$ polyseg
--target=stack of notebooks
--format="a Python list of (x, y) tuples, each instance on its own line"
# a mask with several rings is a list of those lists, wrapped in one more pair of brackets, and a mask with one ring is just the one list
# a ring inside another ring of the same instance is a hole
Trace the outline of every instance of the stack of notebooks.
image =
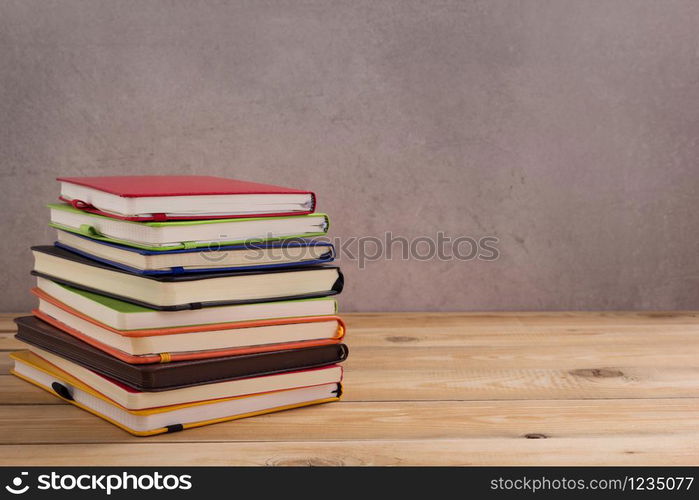
[(207, 176), (60, 177), (62, 204), (50, 204), (50, 225), (59, 231), (54, 246), (33, 246), (37, 284), (31, 291), (39, 300), (32, 316), (19, 318), (17, 338), (28, 345), (28, 350), (13, 353), (14, 374), (136, 435), (158, 434), (270, 412), (338, 400), (341, 394), (342, 369), (339, 365), (347, 356), (347, 347), (341, 342), (346, 330), (333, 296), (341, 292), (344, 279), (339, 268), (328, 264), (335, 258), (333, 245), (308, 238), (326, 234), (329, 222), (327, 215), (315, 212), (315, 195), (310, 192)]

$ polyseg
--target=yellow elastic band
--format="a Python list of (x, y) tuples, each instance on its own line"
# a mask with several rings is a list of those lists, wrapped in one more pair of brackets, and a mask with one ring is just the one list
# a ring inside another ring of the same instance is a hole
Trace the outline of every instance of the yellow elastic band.
[(172, 359), (170, 353), (161, 353), (159, 354), (160, 358), (160, 363), (167, 363), (171, 361), (172, 361)]

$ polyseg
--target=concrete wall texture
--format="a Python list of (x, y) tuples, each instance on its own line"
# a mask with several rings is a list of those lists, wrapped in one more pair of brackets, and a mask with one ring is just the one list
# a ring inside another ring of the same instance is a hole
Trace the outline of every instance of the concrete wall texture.
[(439, 230), (450, 236), (497, 236), (500, 256), (496, 261), (418, 260), (376, 260), (361, 268), (346, 256), (340, 261), (349, 282), (340, 302), (344, 310), (690, 309), (699, 307), (699, 2), (692, 0), (364, 1), (225, 1), (1, 0), (0, 5), (0, 162), (2, 185), (0, 310), (20, 311), (32, 308), (29, 245), (54, 241), (44, 205), (57, 197), (56, 175), (212, 174), (317, 190), (320, 209), (332, 215), (332, 236), (435, 236)]

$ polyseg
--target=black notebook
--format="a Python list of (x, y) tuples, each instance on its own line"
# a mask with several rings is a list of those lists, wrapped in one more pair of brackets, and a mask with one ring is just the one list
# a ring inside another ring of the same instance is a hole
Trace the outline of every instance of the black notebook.
[(53, 246), (34, 246), (32, 250), (35, 260), (33, 275), (47, 278), (62, 284), (159, 310), (197, 309), (202, 307), (232, 304), (240, 304), (323, 297), (341, 293), (344, 280), (339, 268), (335, 266), (315, 266), (242, 271), (232, 271), (146, 276), (134, 274)]
[(328, 345), (269, 352), (165, 363), (145, 364), (133, 365), (120, 360), (32, 316), (15, 319), (18, 326), (17, 339), (113, 379), (140, 391), (160, 391), (207, 384), (217, 381), (241, 379), (322, 367), (342, 362), (347, 358), (348, 349), (344, 344), (339, 343)]

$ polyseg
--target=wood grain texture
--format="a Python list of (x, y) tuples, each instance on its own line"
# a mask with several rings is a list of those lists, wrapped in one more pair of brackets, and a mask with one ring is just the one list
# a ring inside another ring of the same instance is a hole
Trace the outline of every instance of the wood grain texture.
[[(347, 314), (350, 357), (346, 364), (346, 395), (340, 403), (295, 410), (149, 438), (137, 438), (8, 374), (11, 362), (6, 352), (0, 352), (0, 465), (133, 464), (297, 465), (318, 464), (376, 465), (679, 464), (699, 465), (699, 315), (694, 312), (535, 313)], [(0, 351), (23, 347), (13, 336), (12, 314), (0, 315)]]
[[(655, 400), (491, 401), (451, 402), (447, 401), (366, 403), (345, 401), (317, 407), (277, 413), (238, 421), (236, 425), (216, 425), (148, 438), (149, 442), (272, 441), (418, 439), (505, 438), (511, 439), (538, 438), (550, 439), (613, 436), (628, 434), (629, 422), (633, 421), (633, 433), (690, 436), (699, 432), (699, 399), (666, 399), (660, 404)], [(70, 405), (56, 405), (52, 407), (39, 407), (35, 405), (0, 406), (0, 442), (6, 444), (66, 443), (81, 442), (143, 443), (143, 439), (135, 437)], [(85, 427), (92, 429), (88, 436), (84, 431)]]
[(679, 465), (697, 462), (699, 434), (688, 436), (667, 436), (660, 434), (652, 436), (595, 437), (552, 439), (482, 439), (410, 440), (267, 442), (263, 441), (236, 443), (227, 442), (199, 443), (194, 446), (189, 443), (79, 444), (57, 445), (0, 445), (0, 465), (6, 461), (26, 465), (117, 465), (150, 466), (154, 464), (180, 466), (195, 464), (202, 466), (247, 465), (296, 466), (321, 465), (587, 465), (604, 465), (613, 464), (646, 465), (652, 464)]

